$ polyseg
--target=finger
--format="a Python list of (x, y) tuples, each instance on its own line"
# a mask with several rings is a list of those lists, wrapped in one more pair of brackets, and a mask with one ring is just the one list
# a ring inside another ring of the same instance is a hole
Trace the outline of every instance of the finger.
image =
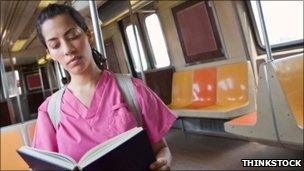
[(160, 168), (165, 165), (167, 164), (167, 160), (163, 159), (157, 159), (157, 161), (156, 161), (150, 165), (150, 169), (154, 170)]
[(163, 166), (157, 169), (157, 170), (164, 171), (166, 170), (167, 171), (171, 170), (170, 169), (170, 168), (167, 164)]

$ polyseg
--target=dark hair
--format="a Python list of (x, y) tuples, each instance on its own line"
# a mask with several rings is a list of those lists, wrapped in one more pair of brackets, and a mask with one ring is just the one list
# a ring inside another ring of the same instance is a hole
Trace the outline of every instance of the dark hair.
[(64, 77), (61, 79), (62, 84), (64, 84), (64, 85), (68, 83), (68, 79)]
[[(85, 19), (79, 12), (72, 7), (62, 4), (49, 4), (48, 6), (41, 11), (36, 22), (36, 28), (38, 35), (38, 37), (44, 46), (47, 48), (45, 40), (43, 36), (41, 27), (45, 20), (49, 19), (61, 14), (68, 14), (73, 20), (84, 32), (88, 32), (88, 28), (86, 24)], [(104, 69), (105, 67), (105, 63), (106, 59), (104, 58), (102, 54), (99, 53), (96, 49), (92, 48), (92, 53), (94, 61), (96, 64), (100, 69)]]

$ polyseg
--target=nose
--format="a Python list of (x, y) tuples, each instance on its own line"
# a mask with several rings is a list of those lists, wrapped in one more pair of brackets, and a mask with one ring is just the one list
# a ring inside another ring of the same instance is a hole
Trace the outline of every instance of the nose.
[(75, 48), (72, 43), (68, 41), (64, 41), (63, 45), (64, 55), (67, 56), (73, 54), (76, 49)]

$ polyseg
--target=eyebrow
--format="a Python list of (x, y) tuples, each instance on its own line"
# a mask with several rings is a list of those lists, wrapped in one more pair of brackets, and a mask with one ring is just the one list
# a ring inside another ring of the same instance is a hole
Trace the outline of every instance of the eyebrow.
[[(71, 32), (72, 30), (76, 30), (78, 28), (71, 28), (67, 30), (64, 34), (65, 37), (69, 32)], [(58, 39), (55, 37), (53, 38), (51, 38), (47, 40), (47, 42), (52, 41)]]

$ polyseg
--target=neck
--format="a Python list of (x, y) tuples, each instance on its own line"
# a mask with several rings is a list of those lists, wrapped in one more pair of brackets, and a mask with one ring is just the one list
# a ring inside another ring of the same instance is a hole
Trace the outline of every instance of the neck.
[(96, 86), (99, 79), (100, 74), (102, 71), (95, 65), (91, 66), (89, 66), (85, 71), (80, 74), (74, 75), (71, 74), (71, 81), (68, 85), (68, 88), (72, 90), (73, 91), (79, 91), (84, 90), (89, 88), (93, 88)]

